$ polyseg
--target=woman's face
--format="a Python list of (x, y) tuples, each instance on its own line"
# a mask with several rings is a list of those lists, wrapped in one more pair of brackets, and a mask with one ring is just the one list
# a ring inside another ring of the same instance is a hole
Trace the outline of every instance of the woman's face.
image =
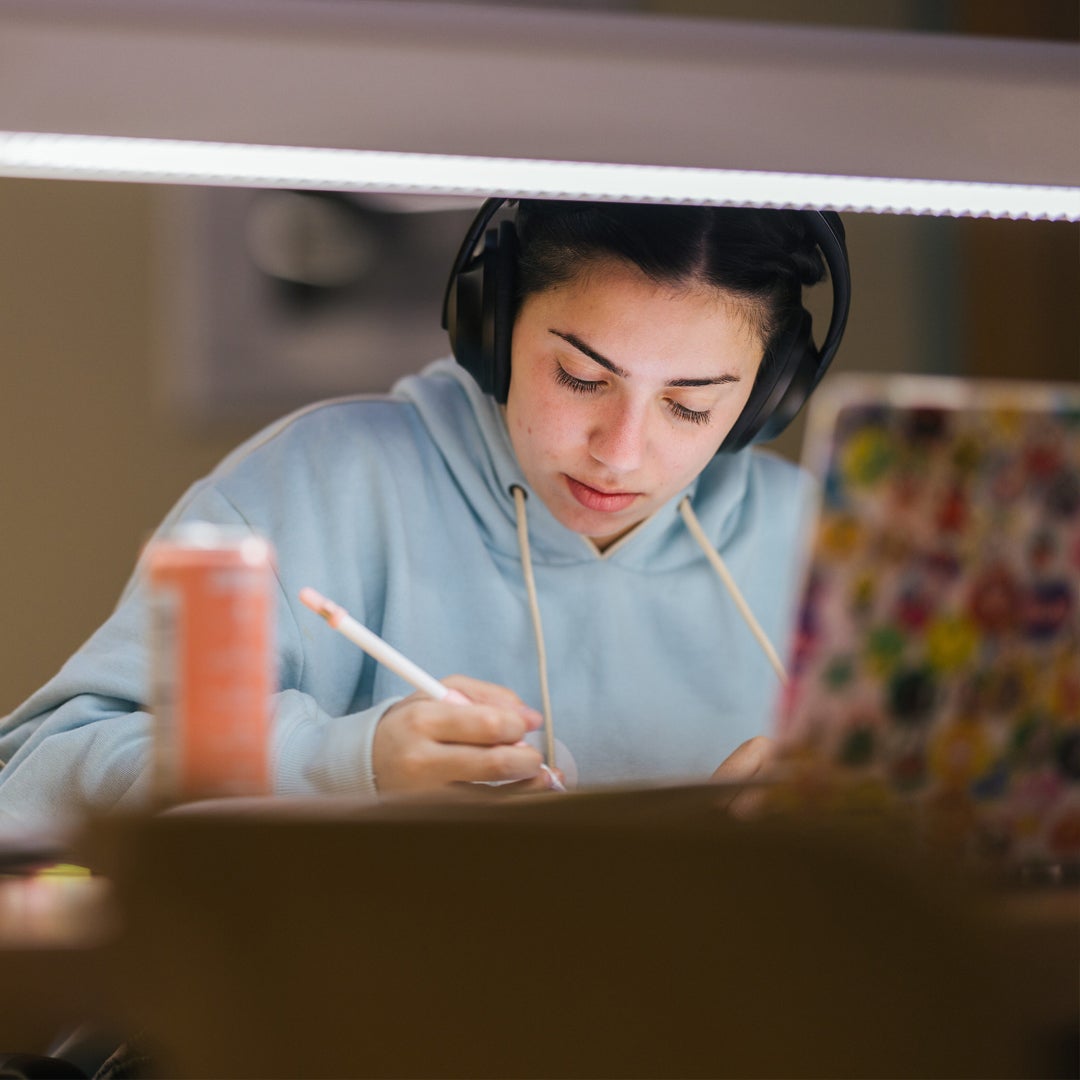
[(656, 284), (633, 265), (614, 258), (598, 262), (571, 283), (526, 298), (518, 313), (513, 332), (511, 379), (506, 410), (510, 439), (527, 482), (561, 524), (604, 547), (641, 522), (693, 480), (714, 455), (747, 400), (763, 355), (763, 344), (735, 297), (709, 286), (670, 287)]

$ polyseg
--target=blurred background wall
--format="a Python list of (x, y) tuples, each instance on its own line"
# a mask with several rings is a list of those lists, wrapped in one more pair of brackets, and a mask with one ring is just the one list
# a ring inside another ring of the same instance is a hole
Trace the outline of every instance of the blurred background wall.
[[(192, 358), (174, 346), (199, 318), (198, 305), (177, 305), (177, 296), (190, 296), (192, 274), (207, 277), (214, 250), (180, 253), (163, 223), (176, 220), (176, 206), (191, 206), (192, 191), (137, 185), (0, 179), (0, 587), (4, 600), (0, 631), (0, 715), (7, 712), (50, 676), (111, 609), (145, 538), (186, 486), (292, 401), (263, 394), (215, 408), (212, 377), (197, 397), (181, 393)], [(1080, 381), (1080, 226), (1062, 224), (864, 216), (847, 218), (856, 295), (848, 332), (836, 369), (932, 371)], [(1076, 40), (1078, 16), (1073, 0), (1020, 5), (994, 0), (820, 0), (812, 5), (788, 0), (600, 0), (591, 7), (679, 15)], [(777, 445), (783, 454), (797, 456), (802, 427), (796, 423)], [(428, 312), (437, 340), (439, 312)]]

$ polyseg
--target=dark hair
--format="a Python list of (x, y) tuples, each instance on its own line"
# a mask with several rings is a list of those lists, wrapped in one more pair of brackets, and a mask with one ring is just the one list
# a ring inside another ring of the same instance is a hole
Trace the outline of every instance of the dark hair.
[(822, 281), (826, 275), (825, 262), (799, 211), (741, 208), (521, 200), (515, 221), (519, 247), (516, 285), (518, 306), (529, 295), (567, 284), (582, 273), (583, 265), (609, 256), (631, 262), (656, 283), (674, 286), (704, 284), (724, 290), (746, 302), (746, 313), (765, 344), (765, 369), (777, 339), (802, 316), (802, 288)]

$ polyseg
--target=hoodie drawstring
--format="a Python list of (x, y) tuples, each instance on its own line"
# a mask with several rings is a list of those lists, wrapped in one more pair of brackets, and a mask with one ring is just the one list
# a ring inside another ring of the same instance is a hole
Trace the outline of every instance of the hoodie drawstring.
[[(544, 762), (550, 767), (555, 767), (555, 743), (548, 680), (546, 652), (530, 551), (525, 503), (527, 496), (522, 488), (515, 484), (510, 488), (514, 499), (518, 541), (536, 646), (544, 728)], [(720, 555), (711, 544), (692, 509), (689, 496), (685, 496), (677, 506), (689, 533), (701, 548), (734, 602), (736, 607), (782, 683), (786, 683), (788, 677), (778, 653), (753, 614)]]
[(529, 604), (537, 652), (544, 730), (544, 762), (550, 769), (556, 766), (554, 733), (548, 681), (546, 651), (531, 559), (525, 506), (526, 494), (520, 486), (515, 484), (511, 488), (515, 504), (518, 543)]
[(720, 555), (710, 543), (692, 509), (689, 496), (685, 496), (677, 506), (688, 530), (701, 548), (733, 600), (738, 610), (778, 676), (782, 684), (787, 682), (787, 674), (776, 650), (756, 619), (741, 593)]

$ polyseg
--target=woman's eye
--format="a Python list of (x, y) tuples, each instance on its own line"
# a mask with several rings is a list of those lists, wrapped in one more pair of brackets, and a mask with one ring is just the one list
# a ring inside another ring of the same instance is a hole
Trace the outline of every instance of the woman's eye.
[[(581, 379), (571, 374), (563, 368), (561, 364), (556, 364), (554, 374), (555, 379), (558, 384), (566, 387), (577, 393), (588, 394), (597, 392), (605, 385), (603, 380), (594, 381)], [(667, 405), (673, 416), (680, 420), (697, 425), (704, 425), (709, 423), (711, 418), (711, 410), (693, 410), (674, 400), (667, 398)]]
[(557, 383), (579, 393), (592, 393), (600, 389), (603, 385), (602, 381), (588, 381), (577, 378), (565, 370), (559, 363), (555, 370), (555, 378)]
[(695, 424), (703, 425), (708, 423), (711, 417), (711, 410), (693, 410), (688, 408), (680, 403), (670, 399), (668, 401), (669, 407), (673, 415), (677, 418)]

